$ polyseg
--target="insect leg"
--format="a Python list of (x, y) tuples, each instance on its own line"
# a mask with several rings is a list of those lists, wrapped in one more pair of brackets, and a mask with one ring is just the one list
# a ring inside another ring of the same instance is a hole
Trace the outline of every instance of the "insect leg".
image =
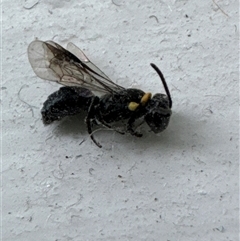
[(133, 129), (134, 127), (134, 123), (137, 118), (134, 116), (130, 117), (130, 118), (127, 123), (127, 130), (130, 134), (135, 136), (138, 137), (142, 137), (142, 133), (138, 132)]
[(115, 131), (120, 134), (124, 135), (126, 133), (122, 131), (121, 131), (117, 128), (112, 127), (112, 126), (105, 122), (102, 116), (103, 115), (98, 115), (97, 118), (98, 122), (103, 126), (107, 128)]
[(99, 102), (99, 98), (95, 96), (96, 97), (93, 97), (90, 105), (88, 110), (88, 114), (86, 118), (87, 129), (90, 136), (93, 142), (100, 148), (102, 147), (95, 139), (93, 134), (92, 131), (92, 125), (94, 121), (95, 123), (95, 112), (96, 110), (95, 105)]

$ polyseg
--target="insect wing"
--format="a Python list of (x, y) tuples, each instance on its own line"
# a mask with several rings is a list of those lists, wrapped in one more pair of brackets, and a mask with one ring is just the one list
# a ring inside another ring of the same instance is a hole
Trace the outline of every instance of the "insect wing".
[(41, 78), (44, 79), (52, 81), (57, 81), (59, 80), (59, 76), (53, 70), (49, 68), (49, 60), (50, 60), (55, 57), (54, 56), (52, 52), (48, 50), (46, 45), (41, 41), (36, 40), (31, 43), (30, 44), (28, 48), (28, 55), (29, 61), (36, 75)]
[[(45, 42), (38, 40), (31, 42), (28, 48), (28, 53), (29, 61), (36, 75), (41, 78), (47, 80), (54, 81), (66, 86), (81, 86), (86, 88), (90, 90), (101, 92), (101, 93), (114, 92), (114, 89), (122, 88), (121, 87), (112, 82), (109, 78), (94, 65), (89, 61), (82, 51), (72, 44), (72, 52), (78, 52), (73, 54), (56, 43), (52, 41)], [(95, 69), (93, 71), (91, 67)]]
[(93, 70), (96, 74), (102, 77), (111, 82), (112, 82), (109, 77), (105, 74), (96, 66), (89, 60), (82, 50), (77, 47), (77, 46), (70, 42), (67, 46), (67, 50), (68, 50), (83, 62), (89, 67), (89, 69)]
[[(70, 86), (83, 86), (87, 88), (90, 88), (88, 83), (90, 83), (91, 78), (88, 73), (85, 72), (81, 67), (81, 62), (76, 56), (72, 54), (56, 43), (52, 41), (45, 42), (37, 40), (32, 42), (29, 46), (28, 51), (29, 60), (33, 69), (37, 76), (43, 79), (57, 82), (63, 85)], [(105, 91), (102, 87), (102, 90), (98, 88), (98, 91)]]
[(85, 70), (92, 76), (95, 81), (100, 81), (101, 85), (102, 85), (111, 92), (113, 91), (111, 90), (116, 90), (114, 91), (125, 89), (115, 83), (104, 73), (95, 65), (89, 60), (82, 50), (77, 47), (77, 46), (70, 42), (70, 43), (67, 44), (67, 50), (68, 50), (85, 64), (87, 67)]
[(89, 62), (89, 60), (86, 56), (81, 49), (80, 49), (74, 44), (70, 42), (67, 45), (66, 49), (73, 54), (80, 60), (85, 63)]

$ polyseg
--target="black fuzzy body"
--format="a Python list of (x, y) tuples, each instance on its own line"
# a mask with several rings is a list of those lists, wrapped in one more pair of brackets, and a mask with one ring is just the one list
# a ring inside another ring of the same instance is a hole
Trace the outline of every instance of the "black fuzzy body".
[[(104, 120), (104, 122), (109, 123), (116, 122), (116, 121), (128, 119), (134, 114), (133, 111), (129, 110), (128, 106), (130, 102), (134, 102), (139, 103), (144, 94), (143, 90), (134, 89), (130, 89), (122, 90), (115, 94), (105, 94), (100, 98), (96, 96), (89, 90), (84, 88), (78, 87), (62, 87), (57, 91), (50, 95), (44, 103), (41, 111), (42, 117), (44, 124), (49, 124), (56, 120), (60, 120), (65, 117), (74, 115), (78, 114), (83, 111), (88, 111), (88, 110), (93, 99), (95, 99), (95, 103), (92, 108), (95, 117)], [(145, 111), (141, 111), (141, 115), (143, 115)]]
[[(140, 103), (141, 99), (145, 93), (141, 90), (137, 89), (124, 89), (126, 90), (122, 90), (115, 94), (107, 94), (100, 98), (99, 103), (96, 107), (96, 111), (106, 123), (110, 123), (115, 122), (121, 120), (125, 120), (136, 114), (128, 108), (129, 103), (132, 102)], [(141, 114), (143, 114), (142, 112), (141, 110)]]
[(93, 94), (90, 90), (84, 88), (76, 87), (62, 87), (57, 91), (48, 96), (47, 100), (44, 102), (43, 107), (41, 111), (43, 123), (45, 124), (49, 124), (53, 122), (54, 121), (60, 120), (65, 117), (75, 115), (80, 113), (83, 111), (87, 111), (94, 95)]
[[(44, 103), (41, 111), (43, 123), (45, 124), (49, 124), (56, 120), (60, 120), (65, 117), (75, 115), (80, 113), (83, 111), (87, 112), (86, 117), (87, 128), (90, 135), (92, 132), (92, 125), (101, 125), (117, 131), (122, 134), (128, 132), (133, 135), (140, 137), (143, 135), (135, 130), (134, 124), (137, 119), (142, 118), (147, 122), (153, 132), (158, 133), (167, 128), (171, 114), (171, 110), (169, 107), (169, 102), (167, 96), (163, 94), (156, 94), (144, 105), (141, 104), (141, 100), (146, 93), (138, 89), (128, 89), (120, 90), (113, 94), (106, 94), (101, 97), (96, 96), (88, 89), (80, 87), (62, 87), (57, 91), (50, 95)], [(126, 127), (123, 133), (109, 125), (110, 124), (122, 120), (126, 120)], [(136, 109), (132, 110), (129, 107), (130, 102), (134, 102), (140, 105)], [(101, 148), (101, 145), (95, 141), (91, 134), (92, 138), (97, 145)]]

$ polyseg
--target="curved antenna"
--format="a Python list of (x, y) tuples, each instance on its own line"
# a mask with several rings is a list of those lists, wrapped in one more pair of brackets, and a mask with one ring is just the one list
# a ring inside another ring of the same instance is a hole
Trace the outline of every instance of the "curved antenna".
[(169, 89), (168, 88), (167, 84), (163, 75), (159, 68), (154, 64), (152, 63), (150, 64), (152, 67), (157, 73), (161, 79), (165, 90), (169, 100), (169, 107), (171, 110), (172, 105), (172, 101)]

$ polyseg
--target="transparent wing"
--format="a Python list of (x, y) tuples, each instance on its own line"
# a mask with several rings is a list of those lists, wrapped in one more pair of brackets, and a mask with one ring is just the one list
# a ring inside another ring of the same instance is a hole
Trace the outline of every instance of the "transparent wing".
[(105, 74), (96, 66), (90, 61), (81, 49), (80, 49), (74, 44), (70, 42), (70, 43), (67, 44), (67, 50), (71, 52), (73, 54), (79, 59), (83, 62), (92, 70), (100, 76), (104, 77), (104, 79), (108, 80), (110, 82), (114, 85), (117, 85), (113, 82), (112, 82), (110, 78)]
[(62, 47), (56, 43), (52, 41), (47, 41), (45, 42), (38, 40), (31, 42), (28, 48), (28, 55), (29, 61), (36, 75), (41, 78), (47, 80), (53, 81), (66, 86), (81, 86), (87, 88), (87, 89), (104, 93), (112, 93), (120, 90), (124, 88), (116, 84), (112, 81), (101, 71), (86, 57), (84, 53), (73, 44), (72, 43), (68, 45), (70, 52)]

